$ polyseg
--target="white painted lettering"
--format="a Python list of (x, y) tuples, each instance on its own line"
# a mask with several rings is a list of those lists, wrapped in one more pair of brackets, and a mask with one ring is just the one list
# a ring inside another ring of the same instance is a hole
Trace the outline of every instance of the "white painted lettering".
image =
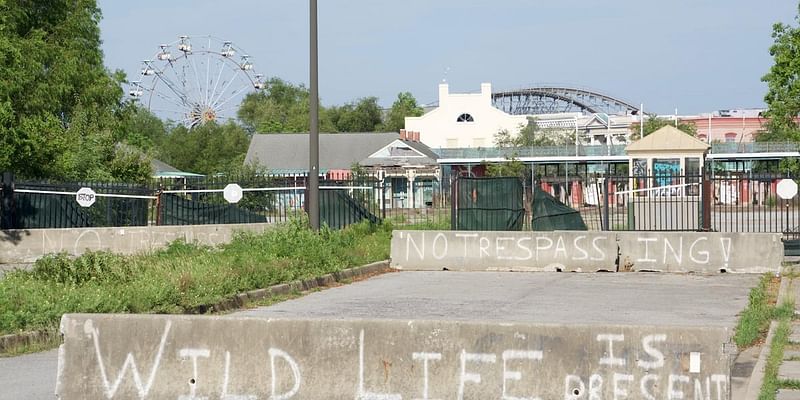
[(703, 384), (699, 378), (694, 378), (694, 400), (710, 400), (710, 379), (708, 376), (706, 379), (706, 392), (704, 396), (703, 389)]
[(468, 373), (466, 370), (466, 362), (496, 363), (496, 354), (478, 353), (467, 353), (466, 350), (462, 350), (460, 357), (460, 361), (461, 369), (458, 392), (458, 400), (464, 400), (464, 393), (465, 385), (467, 382), (480, 384), (481, 380), (481, 375), (477, 373)]
[(576, 400), (584, 395), (585, 389), (585, 385), (583, 381), (580, 376), (574, 375), (567, 375), (565, 379), (565, 385), (564, 400)]
[(590, 375), (589, 384), (589, 400), (602, 400), (602, 390), (603, 380), (602, 376), (596, 374)]
[(527, 256), (523, 257), (516, 257), (516, 260), (524, 261), (525, 260), (529, 260), (533, 258), (533, 254), (529, 245), (523, 245), (523, 242), (529, 242), (532, 240), (531, 237), (523, 237), (519, 239), (518, 239), (516, 243), (518, 248), (522, 249), (523, 250), (527, 253)]
[(589, 256), (587, 252), (583, 249), (579, 243), (581, 240), (586, 239), (586, 235), (580, 235), (574, 238), (573, 244), (576, 251), (582, 254), (580, 257), (573, 257), (573, 260), (585, 260), (589, 259)]
[(429, 400), (429, 361), (439, 361), (442, 357), (441, 353), (414, 352), (412, 355), (413, 360), (423, 360), (423, 391), (422, 398), (413, 400)]
[(402, 396), (399, 394), (385, 394), (369, 392), (364, 389), (365, 385), (364, 380), (364, 330), (361, 328), (359, 338), (359, 373), (357, 391), (356, 400), (402, 400)]
[(657, 342), (662, 342), (666, 341), (666, 334), (658, 334), (656, 335), (648, 335), (643, 337), (642, 342), (642, 346), (644, 350), (653, 360), (651, 361), (644, 360), (640, 358), (637, 362), (637, 365), (642, 368), (648, 370), (663, 367), (664, 365), (664, 354), (653, 346), (652, 343)]
[(479, 242), (479, 258), (483, 258), (484, 253), (487, 257), (490, 257), (490, 253), (487, 251), (490, 247), (491, 243), (489, 239), (486, 237), (480, 237)]
[(512, 237), (501, 237), (497, 236), (495, 242), (496, 252), (498, 260), (512, 260), (514, 257), (501, 255), (504, 251), (508, 250), (502, 242), (511, 241), (513, 244), (514, 238)]
[(179, 396), (179, 400), (201, 400), (196, 395), (197, 387), (199, 382), (198, 377), (197, 359), (200, 357), (207, 358), (211, 357), (209, 349), (203, 348), (184, 348), (179, 350), (179, 357), (182, 359), (191, 359), (193, 372), (192, 377), (187, 383), (189, 387), (190, 393), (188, 396), (184, 395)]
[(606, 255), (604, 251), (601, 247), (598, 246), (598, 241), (603, 241), (607, 239), (607, 237), (605, 236), (597, 236), (599, 237), (595, 237), (592, 241), (592, 244), (593, 248), (598, 255), (597, 257), (592, 257), (591, 260), (597, 261), (601, 261), (606, 259)]
[(143, 382), (132, 353), (128, 353), (122, 366), (116, 378), (113, 383), (109, 381), (105, 365), (100, 351), (99, 334), (99, 329), (95, 328), (91, 319), (87, 319), (84, 325), (84, 333), (92, 337), (102, 381), (105, 389), (104, 393), (109, 400), (114, 397), (128, 369), (130, 368), (138, 395), (142, 399), (147, 397), (152, 386), (161, 360), (166, 342), (171, 326), (171, 321), (167, 320), (161, 338), (147, 382)]
[(633, 375), (625, 374), (613, 373), (613, 396), (614, 400), (617, 400), (628, 397), (627, 387), (623, 387), (622, 384), (624, 382), (632, 382), (634, 378)]
[(670, 374), (668, 379), (668, 383), (667, 396), (669, 400), (679, 400), (684, 399), (684, 392), (681, 384), (689, 383), (690, 379), (688, 376), (682, 375), (676, 375)]
[(620, 334), (598, 334), (596, 338), (597, 341), (608, 341), (608, 352), (604, 356), (600, 358), (599, 363), (600, 365), (621, 366), (626, 366), (626, 360), (621, 358), (614, 357), (613, 350), (613, 342), (617, 341), (618, 342), (624, 341), (624, 335)]
[(509, 370), (507, 363), (510, 360), (541, 360), (543, 355), (541, 351), (521, 350), (507, 350), (502, 353), (503, 365), (503, 383), (502, 400), (533, 400), (538, 398), (536, 397), (516, 397), (507, 394), (507, 380), (514, 380), (518, 381), (521, 380), (522, 376), (521, 372)]
[[(655, 396), (653, 392), (647, 389), (652, 386), (654, 388), (658, 380), (658, 375), (652, 374), (645, 374), (641, 379), (640, 384), (640, 388), (642, 396), (647, 400), (655, 400)], [(648, 384), (649, 382), (653, 382), (652, 384)]]
[[(689, 255), (692, 262), (699, 264), (707, 264), (710, 259), (710, 253), (705, 250), (695, 252), (695, 247), (699, 242), (703, 241), (707, 241), (707, 237), (700, 237), (693, 242), (690, 247), (689, 251)], [(695, 254), (699, 255), (704, 258), (701, 259), (695, 258)]]
[[(435, 237), (433, 241), (432, 248), (433, 257), (438, 260), (440, 260), (446, 257), (448, 252), (448, 243), (447, 238), (444, 234), (440, 232)], [(442, 252), (437, 253), (437, 243), (441, 240), (444, 244), (444, 248)]]
[(657, 260), (649, 257), (649, 242), (656, 242), (659, 240), (656, 238), (646, 238), (638, 237), (637, 240), (639, 242), (644, 242), (644, 247), (645, 251), (644, 258), (637, 259), (636, 261), (639, 262), (657, 262)]
[(225, 355), (225, 362), (223, 380), (222, 392), (221, 396), (221, 400), (256, 400), (258, 396), (252, 395), (236, 395), (228, 394), (229, 381), (230, 371), (230, 352), (226, 350)]
[(412, 244), (416, 252), (419, 259), (424, 261), (424, 249), (425, 245), (424, 236), (424, 232), (421, 232), (422, 245), (421, 249), (414, 240), (411, 233), (406, 233), (406, 260), (410, 260), (411, 249)]
[[(289, 354), (282, 350), (274, 348), (269, 348), (268, 352), (270, 357), (271, 375), (271, 393), (270, 400), (287, 400), (293, 397), (299, 391), (301, 383), (301, 376), (299, 367), (297, 363)], [(277, 377), (275, 361), (277, 357), (282, 358), (289, 366), (292, 372), (293, 378), (293, 385), (291, 389), (285, 393), (277, 394)], [(363, 335), (362, 337), (362, 350), (363, 348)]]
[[(537, 236), (536, 239), (536, 260), (538, 261), (540, 257), (539, 256), (540, 251), (544, 250), (548, 250), (552, 248), (553, 244), (553, 242), (550, 238), (542, 236)], [(542, 241), (548, 243), (544, 246), (541, 245)]]
[(568, 259), (568, 257), (564, 241), (562, 236), (559, 236), (556, 242), (555, 250), (554, 254), (554, 258), (558, 258), (559, 253), (562, 253), (564, 259)]
[(668, 236), (665, 235), (663, 239), (664, 240), (663, 263), (666, 264), (667, 262), (667, 252), (668, 248), (679, 265), (683, 264), (682, 263), (683, 241), (683, 237), (679, 237), (679, 246), (677, 252), (669, 240)]
[(467, 238), (477, 238), (479, 235), (476, 233), (455, 233), (455, 237), (462, 238), (463, 238), (463, 257), (467, 258), (468, 242)]
[(715, 374), (711, 376), (711, 381), (716, 384), (717, 400), (722, 400), (727, 398), (727, 387), (728, 377), (723, 374)]

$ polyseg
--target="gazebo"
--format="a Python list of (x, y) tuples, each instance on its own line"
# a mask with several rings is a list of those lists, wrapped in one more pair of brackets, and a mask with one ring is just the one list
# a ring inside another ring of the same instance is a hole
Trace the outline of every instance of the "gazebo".
[(709, 149), (710, 145), (672, 126), (667, 125), (627, 146), (626, 151), (629, 157), (629, 170), (633, 176), (681, 175), (698, 176), (702, 173), (704, 159)]

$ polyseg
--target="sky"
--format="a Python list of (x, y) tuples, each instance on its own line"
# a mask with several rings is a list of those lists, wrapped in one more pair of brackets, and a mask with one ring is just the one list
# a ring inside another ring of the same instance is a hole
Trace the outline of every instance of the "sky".
[[(546, 84), (560, 84), (588, 88), (636, 104), (643, 103), (647, 112), (693, 114), (725, 109), (762, 107), (766, 86), (760, 79), (772, 65), (769, 49), (774, 22), (795, 23), (798, 0), (662, 0), (563, 0), (551, 1), (529, 0), (319, 0), (319, 88), (322, 105), (341, 105), (366, 96), (378, 96), (380, 105), (389, 107), (399, 92), (410, 91), (422, 105), (437, 101), (437, 85), (446, 79), (452, 92), (479, 92), (481, 82), (490, 82), (495, 90), (510, 90)], [(309, 81), (309, 2), (304, 0), (141, 0), (133, 1), (97, 0), (104, 15), (100, 25), (107, 68), (125, 70), (130, 78), (138, 76), (142, 60), (155, 57), (159, 44), (175, 41), (179, 35), (211, 35), (229, 40), (250, 54), (257, 72), (307, 86)]]

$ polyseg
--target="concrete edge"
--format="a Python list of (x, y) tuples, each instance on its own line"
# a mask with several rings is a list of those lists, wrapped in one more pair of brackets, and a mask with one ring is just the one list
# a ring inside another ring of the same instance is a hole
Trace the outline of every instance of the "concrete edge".
[[(271, 286), (267, 288), (257, 289), (241, 293), (213, 304), (197, 306), (185, 311), (184, 315), (224, 312), (240, 309), (248, 303), (276, 295), (286, 295), (295, 291), (300, 292), (331, 285), (335, 283), (340, 283), (346, 280), (361, 278), (388, 272), (393, 270), (389, 265), (389, 260), (383, 260), (361, 266), (348, 268), (343, 270), (304, 280), (298, 280)], [(60, 329), (56, 331), (49, 331), (43, 330), (17, 333), (0, 336), (0, 355), (6, 354), (9, 348), (18, 346), (44, 342), (60, 335)]]
[(56, 331), (40, 330), (35, 331), (21, 332), (22, 333), (10, 334), (0, 336), (0, 355), (6, 355), (9, 349), (21, 346), (30, 345), (38, 343), (42, 343), (56, 338), (59, 334)]
[[(749, 381), (743, 398), (735, 400), (741, 400), (758, 399), (763, 382), (767, 360), (770, 352), (773, 338), (779, 322), (773, 320), (770, 324), (764, 344), (760, 352)], [(790, 295), (790, 287), (794, 285), (794, 279), (782, 279), (776, 302), (778, 306), (785, 298)]]

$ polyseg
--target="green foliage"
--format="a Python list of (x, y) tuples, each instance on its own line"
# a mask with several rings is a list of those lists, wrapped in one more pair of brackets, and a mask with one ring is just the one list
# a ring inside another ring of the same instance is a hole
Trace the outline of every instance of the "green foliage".
[[(248, 94), (243, 100), (238, 111), (238, 116), (249, 133), (282, 133), (309, 132), (309, 102), (310, 94), (308, 89), (302, 85), (294, 85), (278, 78), (272, 78), (265, 83), (264, 90)], [(326, 109), (320, 108), (320, 132), (334, 132), (335, 128), (331, 122)]]
[(215, 249), (177, 241), (165, 249), (148, 255), (122, 256), (101, 252), (88, 253), (73, 260), (63, 255), (49, 256), (38, 261), (32, 271), (12, 271), (0, 280), (0, 334), (41, 329), (55, 330), (62, 314), (75, 312), (136, 313), (182, 313), (201, 305), (213, 304), (241, 292), (299, 279), (305, 279), (388, 258), (391, 225), (358, 224), (336, 231), (324, 229), (318, 234), (310, 230), (306, 220), (299, 219), (259, 234), (240, 233), (228, 244)]
[(382, 122), (382, 112), (377, 102), (377, 97), (366, 97), (355, 102), (338, 107), (332, 107), (328, 109), (327, 116), (335, 127), (335, 131), (340, 132), (375, 132)]
[(418, 105), (416, 100), (410, 92), (402, 92), (398, 94), (397, 98), (389, 110), (381, 130), (388, 132), (397, 132), (405, 127), (405, 117), (417, 117), (423, 115), (423, 109)]
[[(654, 117), (650, 117), (644, 119), (644, 137), (665, 126), (671, 125), (675, 126), (675, 121), (671, 119)], [(691, 136), (697, 136), (697, 126), (692, 122), (683, 122), (678, 119), (677, 129)], [(640, 139), (641, 132), (640, 123), (634, 123), (630, 125), (631, 136), (631, 140), (636, 140)]]
[[(125, 158), (117, 157), (116, 135), (126, 116), (122, 102), (121, 73), (110, 74), (104, 67), (98, 23), (102, 15), (94, 0), (55, 0), (44, 3), (19, 0), (8, 0), (0, 2), (0, 79), (0, 170), (11, 170), (21, 177), (72, 180), (95, 179), (99, 180), (122, 179), (114, 173), (121, 170), (128, 172), (143, 170), (139, 165), (128, 168), (110, 168), (111, 161), (122, 162)], [(128, 159), (136, 164), (141, 160)]]
[(234, 171), (242, 166), (249, 145), (250, 137), (240, 126), (230, 121), (222, 125), (211, 122), (189, 129), (183, 126), (174, 127), (160, 147), (159, 153), (163, 161), (183, 171), (205, 174), (213, 174), (225, 171)]
[[(769, 50), (774, 62), (768, 73), (762, 77), (762, 81), (768, 84), (768, 91), (764, 99), (768, 107), (765, 114), (770, 120), (766, 136), (758, 139), (765, 141), (784, 141), (788, 140), (797, 141), (800, 137), (800, 128), (797, 123), (797, 117), (800, 112), (800, 28), (776, 22), (773, 26), (772, 37), (774, 41)], [(800, 13), (795, 17), (795, 21), (800, 21)]]
[(507, 130), (502, 130), (496, 133), (494, 139), (496, 147), (515, 148), (539, 146), (550, 146), (570, 144), (573, 138), (570, 131), (562, 129), (545, 128), (541, 128), (538, 124), (535, 118), (529, 116), (527, 125), (521, 128), (519, 134), (515, 136), (511, 135)]
[(495, 177), (518, 177), (525, 180), (529, 173), (529, 168), (522, 162), (515, 158), (509, 158), (506, 162), (500, 163), (491, 163), (486, 166), (486, 176)]

